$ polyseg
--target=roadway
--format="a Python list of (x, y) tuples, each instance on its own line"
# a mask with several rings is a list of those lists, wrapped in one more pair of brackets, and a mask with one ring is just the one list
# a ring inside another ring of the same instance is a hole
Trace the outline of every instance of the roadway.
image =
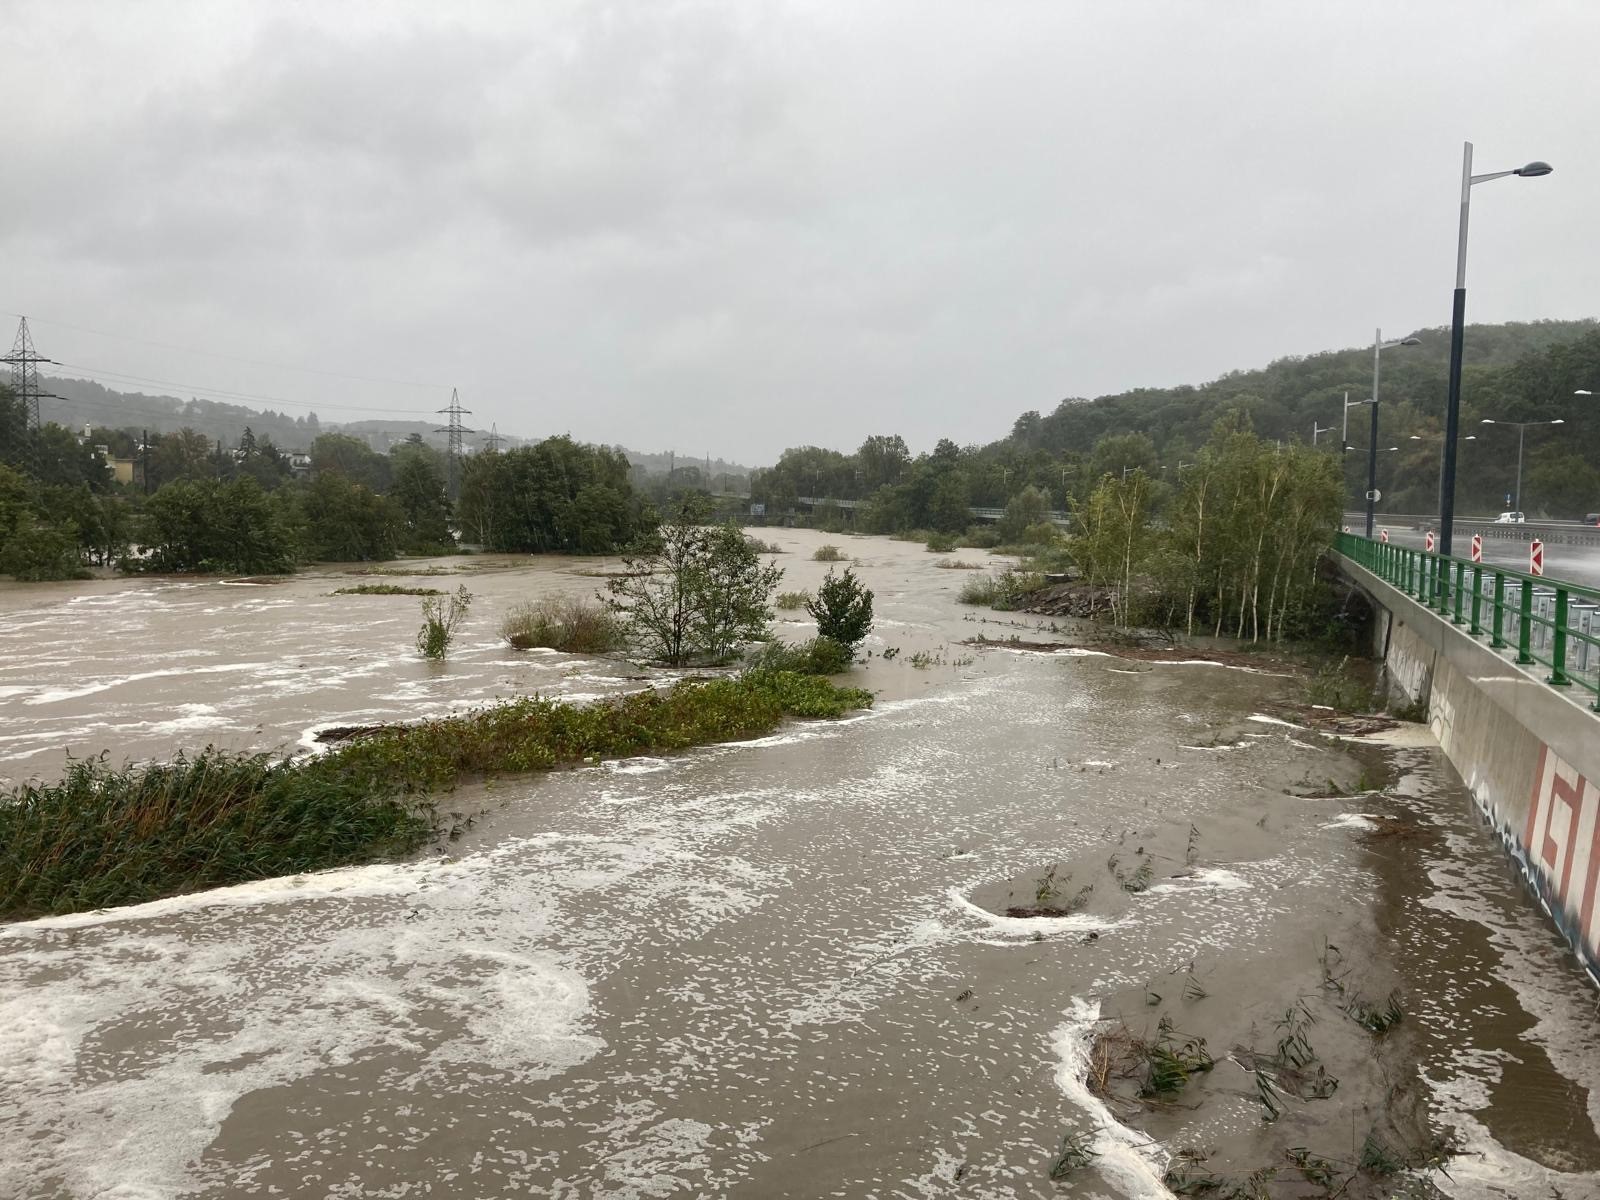
[[(1545, 545), (1545, 575), (1600, 589), (1600, 546), (1557, 544), (1547, 541)], [(1526, 572), (1528, 568), (1528, 545), (1535, 527), (1530, 526), (1528, 539), (1484, 538), (1482, 559), (1487, 563)], [(1380, 517), (1376, 528), (1387, 529), (1393, 544), (1422, 549), (1425, 543), (1425, 531), (1408, 525), (1388, 524)], [(1470, 557), (1470, 534), (1463, 536), (1458, 528), (1453, 554), (1461, 559)], [(1364, 518), (1347, 515), (1346, 522), (1352, 532), (1361, 533), (1364, 527)]]

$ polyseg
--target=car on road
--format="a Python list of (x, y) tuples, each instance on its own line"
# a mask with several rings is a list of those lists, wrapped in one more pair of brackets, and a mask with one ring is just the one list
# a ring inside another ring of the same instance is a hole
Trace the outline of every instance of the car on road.
[(1525, 518), (1523, 512), (1503, 512), (1497, 517), (1496, 524), (1520, 524), (1525, 523)]
[(1589, 525), (1600, 525), (1600, 513), (1590, 513), (1585, 515), (1584, 520), (1584, 524)]

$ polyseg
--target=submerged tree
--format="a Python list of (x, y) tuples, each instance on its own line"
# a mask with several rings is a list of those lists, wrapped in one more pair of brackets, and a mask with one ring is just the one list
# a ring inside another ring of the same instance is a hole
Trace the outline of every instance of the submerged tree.
[(784, 572), (775, 566), (764, 566), (742, 531), (736, 525), (708, 526), (701, 524), (706, 510), (702, 502), (687, 499), (653, 537), (624, 557), (625, 575), (609, 580), (607, 604), (626, 621), (634, 643), (667, 664), (726, 660), (739, 643), (764, 636), (771, 618), (770, 599)]
[(862, 585), (849, 567), (838, 577), (830, 568), (814, 599), (806, 600), (805, 609), (817, 621), (818, 635), (838, 643), (853, 653), (856, 647), (870, 632), (873, 622), (873, 592)]

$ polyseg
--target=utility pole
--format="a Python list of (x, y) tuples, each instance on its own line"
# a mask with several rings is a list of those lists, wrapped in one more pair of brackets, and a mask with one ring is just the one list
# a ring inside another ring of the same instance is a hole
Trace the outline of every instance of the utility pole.
[(462, 435), (472, 431), (462, 424), (461, 417), (471, 412), (461, 407), (457, 390), (452, 388), (452, 399), (448, 408), (436, 411), (449, 417), (446, 427), (434, 429), (434, 433), (445, 433), (447, 437), (447, 455), (448, 475), (447, 494), (453, 504), (459, 499), (460, 481), (460, 461), (462, 453)]
[[(0, 360), (11, 365), (11, 384), (14, 397), (22, 407), (25, 421), (24, 439), (26, 444), (15, 457), (16, 462), (26, 461), (37, 467), (39, 437), (41, 425), (40, 400), (44, 398), (63, 398), (54, 394), (42, 392), (38, 369), (39, 363), (54, 364), (55, 360), (40, 357), (35, 350), (26, 316), (20, 318), (18, 330), (11, 353)], [(0, 447), (0, 457), (10, 457), (14, 454), (12, 447)]]
[(502, 440), (498, 434), (497, 429), (497, 423), (492, 423), (491, 430), (486, 439), (485, 450), (489, 453), (498, 453)]
[(140, 450), (142, 463), (143, 489), (145, 495), (149, 495), (151, 490), (150, 471), (149, 440), (148, 430), (144, 428), (141, 432), (141, 439)]

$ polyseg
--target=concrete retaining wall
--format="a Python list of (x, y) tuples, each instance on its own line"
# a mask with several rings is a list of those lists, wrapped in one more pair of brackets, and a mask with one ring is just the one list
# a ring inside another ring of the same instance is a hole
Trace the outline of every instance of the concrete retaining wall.
[(1431, 728), (1533, 890), (1577, 954), (1596, 985), (1600, 987), (1600, 783), (1600, 717), (1586, 706), (1587, 694), (1546, 685), (1540, 667), (1518, 667), (1507, 653), (1497, 652), (1355, 564), (1340, 559), (1341, 569), (1375, 602), (1374, 652), (1383, 657), (1391, 683), (1410, 701), (1424, 703)]

